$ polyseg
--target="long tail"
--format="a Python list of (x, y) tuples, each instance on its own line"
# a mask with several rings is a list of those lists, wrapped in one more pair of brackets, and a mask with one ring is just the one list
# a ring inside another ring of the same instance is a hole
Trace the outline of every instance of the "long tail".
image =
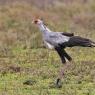
[(78, 36), (74, 36), (72, 37), (71, 37), (69, 41), (66, 45), (69, 47), (77, 46), (90, 47), (95, 47), (95, 42), (90, 40), (90, 39), (83, 38)]

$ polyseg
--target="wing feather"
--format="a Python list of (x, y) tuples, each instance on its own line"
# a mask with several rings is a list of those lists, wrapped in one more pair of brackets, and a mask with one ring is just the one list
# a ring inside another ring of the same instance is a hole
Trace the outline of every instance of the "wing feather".
[(60, 34), (71, 37), (74, 36), (74, 33), (71, 33), (63, 32)]
[(70, 37), (62, 35), (61, 33), (51, 32), (53, 33), (49, 32), (47, 36), (45, 37), (45, 41), (49, 43), (54, 46), (57, 46), (62, 43), (67, 42), (69, 41)]

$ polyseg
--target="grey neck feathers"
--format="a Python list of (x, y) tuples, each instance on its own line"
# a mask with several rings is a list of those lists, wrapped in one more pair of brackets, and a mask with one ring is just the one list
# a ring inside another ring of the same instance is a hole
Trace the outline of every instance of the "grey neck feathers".
[(49, 29), (43, 24), (39, 24), (40, 31), (43, 32), (48, 32), (46, 31), (51, 32), (50, 29)]

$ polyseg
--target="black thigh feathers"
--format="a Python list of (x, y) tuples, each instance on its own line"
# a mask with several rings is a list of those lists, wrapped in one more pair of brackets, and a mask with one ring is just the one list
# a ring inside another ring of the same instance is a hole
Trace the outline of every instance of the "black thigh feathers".
[[(59, 55), (61, 59), (62, 63), (66, 63), (66, 59), (69, 61), (71, 61), (73, 59), (66, 53), (66, 51), (62, 48), (61, 47), (55, 47), (55, 49)], [(65, 58), (67, 58), (65, 59)]]

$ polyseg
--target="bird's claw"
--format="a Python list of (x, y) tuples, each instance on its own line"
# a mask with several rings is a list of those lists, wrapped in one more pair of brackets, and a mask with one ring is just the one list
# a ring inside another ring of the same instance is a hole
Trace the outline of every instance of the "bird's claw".
[(56, 82), (56, 87), (58, 88), (62, 88), (62, 84), (61, 79), (58, 78)]

